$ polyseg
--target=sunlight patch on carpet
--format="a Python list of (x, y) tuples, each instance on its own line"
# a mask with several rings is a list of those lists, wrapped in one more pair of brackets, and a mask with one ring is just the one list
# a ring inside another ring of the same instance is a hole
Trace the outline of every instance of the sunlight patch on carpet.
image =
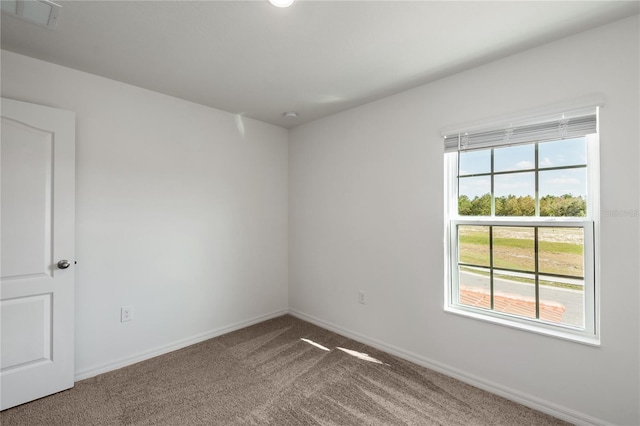
[(377, 359), (365, 353), (360, 352), (340, 347), (336, 348), (350, 355), (369, 362), (372, 362), (377, 364), (381, 364), (388, 365)]
[(304, 338), (299, 339), (301, 340), (316, 347), (325, 351), (329, 351), (331, 350), (311, 340)]

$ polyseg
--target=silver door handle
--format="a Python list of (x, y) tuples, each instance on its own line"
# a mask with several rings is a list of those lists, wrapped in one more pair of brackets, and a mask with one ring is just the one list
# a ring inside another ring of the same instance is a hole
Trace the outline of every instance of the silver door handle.
[(57, 267), (60, 269), (66, 269), (70, 266), (70, 262), (67, 260), (63, 260), (65, 259), (61, 260), (57, 263)]

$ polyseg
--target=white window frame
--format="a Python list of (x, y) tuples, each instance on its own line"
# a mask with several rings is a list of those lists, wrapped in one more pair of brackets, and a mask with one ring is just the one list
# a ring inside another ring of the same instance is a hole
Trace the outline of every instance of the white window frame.
[[(600, 304), (599, 271), (599, 230), (600, 226), (599, 177), (599, 138), (598, 133), (587, 135), (587, 215), (583, 218), (545, 217), (471, 217), (458, 215), (458, 152), (445, 153), (445, 302), (444, 311), (483, 321), (596, 346), (600, 344), (599, 308)], [(486, 309), (459, 304), (458, 259), (458, 240), (457, 225), (502, 226), (579, 227), (584, 229), (584, 328), (548, 322), (540, 319), (532, 319)]]

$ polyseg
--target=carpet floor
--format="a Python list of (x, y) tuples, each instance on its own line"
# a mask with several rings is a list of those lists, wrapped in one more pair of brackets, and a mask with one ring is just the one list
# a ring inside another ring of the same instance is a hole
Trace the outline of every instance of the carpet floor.
[(77, 382), (74, 388), (4, 411), (0, 415), (1, 425), (341, 425), (563, 425), (567, 423), (354, 341), (291, 316), (286, 315), (120, 369)]

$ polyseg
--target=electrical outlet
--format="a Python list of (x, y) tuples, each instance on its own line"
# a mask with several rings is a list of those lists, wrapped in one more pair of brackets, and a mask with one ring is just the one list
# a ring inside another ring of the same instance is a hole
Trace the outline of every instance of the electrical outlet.
[(358, 293), (358, 300), (360, 304), (365, 304), (365, 295), (364, 291), (360, 290)]
[(124, 306), (122, 307), (121, 308), (121, 322), (125, 322), (133, 320), (133, 307), (131, 306)]

